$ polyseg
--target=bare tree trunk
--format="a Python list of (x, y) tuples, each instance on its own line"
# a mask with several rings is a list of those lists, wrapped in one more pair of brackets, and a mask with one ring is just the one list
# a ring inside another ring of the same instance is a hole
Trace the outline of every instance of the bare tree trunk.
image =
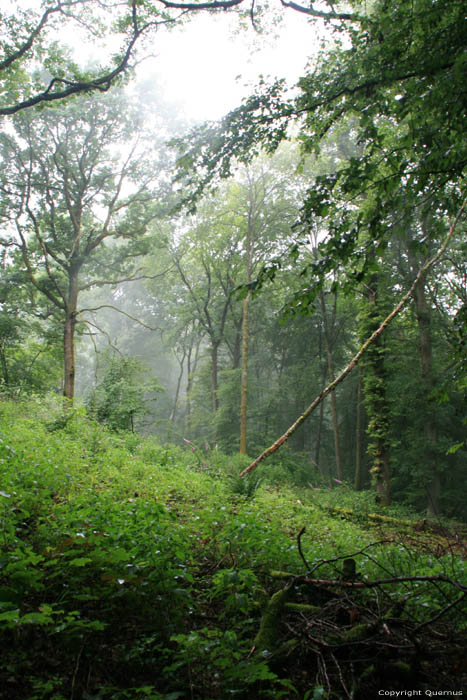
[(0, 349), (0, 360), (2, 369), (3, 379), (3, 383), (5, 387), (9, 387), (9, 375), (6, 357), (3, 346), (1, 346)]
[(243, 317), (241, 321), (241, 325), (237, 330), (236, 328), (235, 339), (232, 354), (232, 369), (234, 370), (240, 368), (241, 358), (242, 336), (241, 329), (243, 325)]
[[(421, 276), (414, 293), (415, 309), (419, 333), (420, 349), (421, 384), (424, 395), (428, 402), (433, 386), (433, 354), (431, 332), (431, 318), (430, 311), (426, 296), (426, 276)], [(440, 512), (440, 492), (441, 488), (439, 475), (436, 471), (436, 457), (435, 448), (437, 437), (437, 432), (435, 418), (435, 413), (428, 405), (424, 420), (423, 428), (424, 434), (424, 460), (429, 472), (430, 481), (427, 485), (427, 512), (430, 517), (437, 517)]]
[(356, 417), (356, 431), (355, 435), (356, 441), (355, 464), (355, 474), (354, 487), (356, 491), (360, 491), (362, 487), (362, 460), (363, 412), (363, 393), (361, 373), (361, 367), (358, 367), (358, 374), (357, 398)]
[(249, 292), (247, 296), (244, 300), (243, 305), (242, 336), (242, 355), (241, 378), (241, 394), (240, 417), (240, 454), (247, 454), (247, 401), (248, 367), (248, 351), (249, 333), (248, 318), (250, 298)]
[(176, 388), (172, 411), (169, 420), (168, 432), (167, 439), (169, 439), (170, 431), (171, 427), (174, 423), (177, 410), (180, 392), (182, 380), (184, 372), (184, 364), (187, 353), (186, 347), (184, 347), (182, 357), (181, 359), (177, 358), (180, 368), (179, 375), (178, 375)]
[(75, 390), (75, 335), (78, 297), (78, 270), (71, 269), (69, 273), (69, 291), (65, 311), (64, 336), (64, 396), (71, 402), (73, 402)]
[[(187, 356), (187, 369), (186, 392), (186, 405), (187, 427), (190, 428), (191, 416), (191, 396), (193, 385), (193, 381), (198, 362), (200, 345), (201, 341), (199, 336), (194, 345), (191, 342)], [(194, 357), (192, 360), (193, 352), (193, 346), (195, 350)]]
[(211, 349), (211, 386), (212, 408), (213, 413), (216, 414), (219, 407), (218, 394), (218, 354), (219, 342), (212, 340)]
[[(315, 447), (315, 454), (314, 459), (318, 469), (321, 473), (320, 464), (320, 458), (321, 440), (324, 415), (324, 404), (322, 401), (320, 404), (318, 424)], [(327, 369), (326, 363), (323, 362), (322, 353), (322, 333), (320, 329), (319, 338), (319, 362), (322, 369), (321, 386), (321, 390), (324, 390), (325, 386)]]
[[(333, 382), (335, 377), (332, 353), (331, 338), (326, 309), (324, 295), (322, 290), (320, 296), (325, 344), (326, 350), (329, 381)], [(331, 392), (331, 398), (332, 419), (333, 427), (334, 443), (337, 478), (343, 481), (343, 474), (340, 453), (339, 430), (336, 397), (335, 392)]]

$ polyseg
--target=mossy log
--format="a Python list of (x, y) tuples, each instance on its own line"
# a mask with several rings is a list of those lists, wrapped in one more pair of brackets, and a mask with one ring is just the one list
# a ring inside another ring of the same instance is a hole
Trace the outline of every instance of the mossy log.
[(294, 575), (289, 572), (282, 571), (278, 570), (271, 570), (268, 575), (272, 578), (279, 579), (293, 579)]
[(363, 623), (354, 626), (337, 634), (331, 635), (326, 637), (325, 641), (330, 644), (335, 645), (342, 645), (353, 642), (361, 641), (366, 639), (377, 631), (378, 627), (378, 623)]
[(292, 587), (289, 585), (273, 594), (266, 606), (261, 619), (260, 627), (254, 641), (255, 653), (263, 655), (273, 655), (277, 650), (277, 640), (280, 618)]
[[(319, 614), (323, 610), (318, 606), (308, 604), (294, 603), (288, 600), (293, 588), (292, 582), (285, 587), (273, 594), (264, 606), (259, 629), (254, 641), (255, 654), (270, 658), (277, 658), (285, 655), (291, 651), (297, 644), (296, 640), (289, 640), (278, 647), (278, 637), (281, 615), (286, 611), (307, 614)], [(290, 574), (287, 574), (287, 578), (291, 578)], [(285, 576), (285, 571), (280, 573)]]
[(388, 516), (378, 513), (370, 513), (356, 512), (350, 508), (329, 505), (320, 507), (334, 515), (337, 515), (347, 519), (367, 519), (373, 522), (378, 523), (385, 524), (396, 527), (399, 529), (411, 529), (418, 531), (431, 530), (431, 525), (426, 519), (415, 521)]
[(284, 606), (286, 610), (299, 613), (310, 614), (322, 614), (323, 611), (321, 607), (309, 604), (296, 603), (286, 602)]

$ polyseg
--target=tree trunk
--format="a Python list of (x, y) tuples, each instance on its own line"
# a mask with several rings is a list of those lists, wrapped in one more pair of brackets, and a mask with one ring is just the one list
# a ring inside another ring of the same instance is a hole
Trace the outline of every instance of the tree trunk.
[(218, 355), (219, 341), (212, 341), (211, 348), (211, 386), (212, 406), (212, 410), (214, 414), (216, 414), (219, 406), (218, 395)]
[(242, 335), (243, 317), (240, 326), (236, 330), (235, 335), (235, 339), (232, 354), (232, 369), (235, 370), (240, 367), (241, 359)]
[(355, 474), (354, 487), (356, 491), (360, 491), (362, 487), (362, 446), (363, 408), (362, 404), (363, 398), (363, 394), (361, 372), (361, 367), (358, 367), (358, 374), (357, 396), (356, 419), (356, 431), (355, 436), (356, 440), (355, 463)]
[[(195, 372), (198, 364), (200, 344), (201, 342), (199, 338), (193, 343), (191, 341), (188, 349), (187, 360), (187, 369), (186, 392), (186, 427), (190, 430), (191, 424), (191, 397)], [(193, 356), (193, 348), (194, 350), (194, 359)]]
[(9, 377), (8, 368), (7, 364), (6, 357), (3, 346), (1, 346), (0, 349), (0, 360), (2, 369), (3, 379), (3, 383), (5, 387), (9, 387)]
[(71, 402), (73, 402), (75, 389), (75, 335), (78, 295), (78, 270), (71, 270), (69, 273), (69, 290), (65, 313), (64, 336), (64, 396)]
[[(380, 503), (385, 506), (390, 504), (390, 477), (389, 446), (387, 437), (389, 409), (386, 393), (386, 372), (384, 356), (385, 352), (383, 338), (378, 336), (367, 352), (362, 364), (363, 374), (363, 388), (366, 412), (368, 417), (368, 425), (367, 432), (369, 437), (368, 452), (371, 464), (371, 472)], [(366, 297), (367, 301), (366, 308), (361, 315), (361, 327), (360, 331), (363, 337), (369, 336), (380, 326), (383, 316), (378, 304), (379, 288), (381, 284), (381, 280), (378, 275), (374, 275), (367, 289)]]
[(177, 358), (180, 368), (179, 375), (178, 375), (176, 388), (173, 406), (170, 416), (167, 429), (167, 442), (170, 438), (171, 430), (175, 422), (175, 419), (179, 400), (181, 385), (184, 372), (184, 366), (185, 360), (187, 353), (186, 347), (184, 347), (182, 357), (181, 359)]
[(248, 348), (249, 334), (248, 317), (250, 298), (249, 292), (247, 296), (244, 300), (243, 305), (242, 334), (242, 355), (241, 378), (241, 394), (240, 417), (240, 454), (247, 454), (247, 394), (248, 372)]
[[(314, 457), (316, 465), (320, 472), (322, 473), (320, 466), (320, 457), (321, 441), (322, 431), (324, 416), (324, 402), (320, 402), (318, 425), (316, 436), (315, 453), (315, 457)], [(320, 332), (319, 353), (319, 361), (322, 368), (322, 374), (321, 391), (323, 391), (326, 385), (326, 378), (327, 368), (325, 363), (322, 358), (322, 335)]]
[(429, 517), (437, 517), (440, 512), (440, 478), (436, 470), (436, 454), (435, 449), (437, 434), (434, 409), (429, 404), (429, 398), (433, 388), (433, 355), (431, 333), (431, 320), (430, 311), (426, 297), (426, 281), (424, 275), (420, 280), (414, 292), (415, 308), (419, 334), (420, 348), (421, 388), (428, 404), (423, 423), (424, 441), (424, 461), (428, 471), (430, 480), (427, 486), (427, 512)]
[[(322, 290), (320, 296), (325, 344), (326, 350), (329, 381), (333, 382), (335, 378), (332, 353), (330, 330), (327, 316), (324, 295)], [(331, 401), (332, 417), (334, 441), (335, 455), (337, 478), (342, 481), (343, 479), (342, 462), (341, 464), (338, 420), (336, 397), (335, 392), (331, 392)]]

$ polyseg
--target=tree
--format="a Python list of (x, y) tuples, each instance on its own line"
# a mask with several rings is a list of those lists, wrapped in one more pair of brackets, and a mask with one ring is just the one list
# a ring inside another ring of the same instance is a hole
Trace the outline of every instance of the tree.
[[(261, 84), (256, 93), (216, 125), (209, 124), (194, 131), (189, 142), (181, 143), (180, 178), (191, 188), (186, 203), (192, 207), (210, 183), (229, 174), (235, 158), (247, 162), (261, 147), (272, 153), (287, 136), (290, 121), (296, 119), (304, 152), (317, 153), (344, 127), (353, 132), (358, 148), (343, 162), (316, 177), (304, 198), (292, 253), (305, 244), (310, 231), (317, 226), (328, 232), (319, 244), (317, 258), (301, 268), (305, 283), (293, 300), (294, 308), (311, 309), (331, 274), (347, 290), (361, 283), (369, 285), (386, 255), (391, 238), (402, 229), (394, 226), (394, 219), (419, 218), (427, 201), (431, 203), (438, 225), (427, 231), (428, 239), (439, 245), (440, 228), (446, 232), (448, 215), (454, 217), (463, 210), (463, 171), (467, 162), (465, 138), (465, 114), (460, 105), (464, 94), (466, 17), (461, 2), (418, 0), (413, 3), (392, 3), (380, 0), (367, 6), (355, 1), (356, 14), (347, 20), (347, 41), (338, 40), (324, 49), (314, 66), (299, 80), (299, 97), (285, 95), (281, 81), (268, 86)], [(248, 288), (256, 292), (264, 283), (276, 277), (284, 267), (284, 256), (267, 264)]]
[(146, 248), (144, 236), (150, 223), (160, 209), (156, 193), (161, 191), (161, 166), (156, 155), (157, 145), (150, 149), (139, 130), (136, 115), (127, 112), (121, 96), (116, 96), (77, 100), (60, 109), (43, 110), (39, 116), (21, 112), (14, 120), (15, 135), (5, 132), (1, 135), (2, 157), (4, 168), (1, 185), (5, 204), (4, 227), (9, 237), (5, 242), (20, 251), (28, 282), (47, 300), (51, 311), (63, 326), (64, 370), (64, 395), (72, 401), (75, 382), (75, 334), (82, 310), (78, 303), (80, 293), (95, 286), (116, 284), (123, 279), (138, 278), (137, 260)]
[(3, 263), (0, 268), (0, 385), (5, 392), (14, 394), (18, 392), (43, 391), (57, 387), (60, 382), (61, 367), (60, 356), (60, 342), (59, 329), (53, 319), (48, 316), (46, 308), (39, 303), (38, 295), (26, 285), (20, 260), (8, 260), (8, 250), (4, 248)]
[[(142, 38), (163, 25), (169, 25), (178, 19), (177, 15), (170, 16), (163, 8), (159, 11), (156, 5), (143, 4), (136, 0), (131, 0), (118, 6), (107, 7), (97, 0), (44, 0), (41, 11), (30, 8), (22, 8), (18, 0), (14, 0), (11, 10), (1, 9), (0, 16), (3, 32), (0, 48), (0, 116), (9, 116), (29, 108), (62, 100), (73, 95), (104, 92), (124, 76), (131, 66), (131, 60)], [(121, 47), (106, 66), (91, 68), (78, 65), (66, 43), (67, 36), (72, 32), (82, 36), (83, 44), (104, 41), (109, 34), (121, 37)], [(39, 63), (43, 69), (36, 69)]]
[[(320, 259), (309, 268), (310, 277), (316, 278), (315, 291), (317, 295), (325, 273), (344, 268), (348, 274), (362, 276), (374, 257), (373, 244), (381, 255), (390, 236), (392, 216), (395, 211), (420, 207), (426, 195), (437, 196), (437, 215), (455, 214), (462, 200), (460, 188), (467, 155), (464, 135), (466, 118), (460, 104), (464, 93), (466, 19), (462, 2), (447, 0), (393, 3), (379, 0), (357, 15), (358, 21), (348, 26), (349, 46), (338, 40), (323, 52), (310, 70), (299, 82), (300, 95), (291, 98), (284, 94), (283, 83), (260, 84), (258, 91), (216, 125), (208, 124), (194, 130), (189, 141), (180, 141), (179, 177), (190, 188), (186, 203), (192, 206), (211, 182), (230, 173), (234, 157), (248, 162), (262, 147), (271, 152), (287, 137), (290, 120), (297, 119), (301, 143), (306, 153), (319, 151), (343, 124), (352, 130), (360, 150), (338, 167), (316, 178), (304, 199), (301, 216), (301, 227), (296, 228), (298, 242), (303, 241), (315, 220), (329, 222), (327, 239), (320, 244)], [(281, 259), (264, 271), (259, 282), (269, 279), (281, 268)], [(365, 245), (361, 244), (361, 234), (370, 236)], [(306, 298), (312, 302), (309, 288)]]
[[(256, 315), (250, 328), (250, 300), (247, 295), (241, 302), (235, 293), (237, 287), (249, 282), (265, 261), (286, 247), (296, 207), (300, 176), (294, 177), (296, 166), (296, 148), (283, 148), (274, 159), (259, 159), (247, 168), (239, 168), (234, 179), (200, 205), (195, 215), (181, 222), (179, 231), (175, 231), (171, 248), (174, 265), (177, 273), (173, 278), (172, 287), (167, 292), (173, 299), (171, 307), (171, 323), (179, 337), (193, 338), (191, 324), (195, 319), (198, 331), (204, 335), (204, 351), (209, 343), (211, 422), (214, 416), (218, 436), (230, 434), (223, 444), (232, 446), (239, 443), (238, 433), (232, 438), (231, 429), (234, 424), (240, 429), (240, 450), (246, 452), (247, 388), (250, 331), (260, 334), (261, 309)], [(223, 390), (228, 418), (220, 409), (220, 384), (224, 379), (233, 388)], [(189, 345), (183, 342), (182, 355), (187, 361)], [(238, 405), (232, 406), (230, 399), (237, 392)], [(155, 294), (161, 295), (161, 291), (154, 289)]]
[[(0, 10), (0, 20), (4, 29), (0, 49), (0, 116), (12, 115), (29, 108), (62, 100), (74, 95), (106, 91), (129, 72), (138, 47), (159, 29), (164, 26), (170, 27), (199, 12), (222, 12), (232, 10), (242, 18), (248, 17), (256, 30), (259, 26), (263, 8), (257, 13), (254, 3), (250, 6), (246, 0), (214, 0), (207, 2), (173, 2), (169, 0), (157, 0), (150, 2), (135, 0), (108, 6), (98, 0), (43, 0), (41, 10), (21, 7), (20, 0), (13, 0), (11, 10)], [(79, 65), (66, 44), (66, 37), (71, 32), (81, 34), (83, 45), (101, 41), (108, 55), (105, 39), (119, 37), (121, 48), (101, 67), (91, 69)], [(357, 20), (357, 15), (336, 12), (331, 1), (325, 0), (330, 10), (324, 11), (281, 0), (282, 7), (305, 13), (314, 18), (328, 20)], [(42, 70), (37, 70), (37, 64), (42, 64)]]
[(132, 358), (115, 354), (107, 355), (104, 359), (104, 368), (101, 376), (94, 391), (88, 398), (88, 410), (101, 422), (105, 423), (111, 430), (129, 430), (134, 432), (137, 419), (143, 418), (150, 410), (150, 405), (156, 394), (163, 390), (157, 379), (147, 377), (147, 367), (137, 358)]

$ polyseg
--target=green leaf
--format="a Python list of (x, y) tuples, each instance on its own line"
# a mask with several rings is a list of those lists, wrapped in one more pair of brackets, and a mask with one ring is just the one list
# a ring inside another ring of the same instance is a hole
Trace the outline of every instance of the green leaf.
[(458, 453), (457, 452), (464, 447), (465, 441), (463, 441), (453, 445), (446, 451), (446, 455)]

